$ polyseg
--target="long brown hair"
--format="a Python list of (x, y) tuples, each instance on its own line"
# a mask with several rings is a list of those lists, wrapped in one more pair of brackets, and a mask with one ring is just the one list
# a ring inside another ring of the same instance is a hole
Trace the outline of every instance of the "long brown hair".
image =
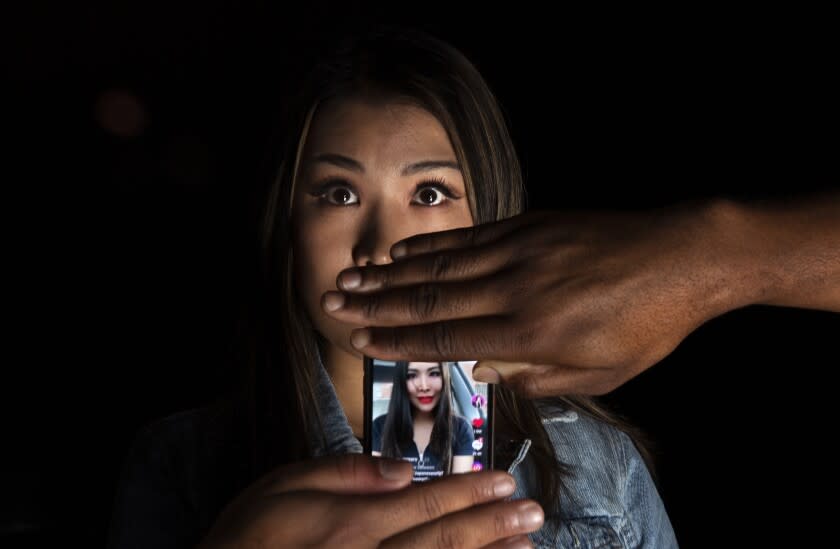
[[(242, 403), (246, 403), (252, 454), (252, 476), (256, 477), (279, 464), (308, 458), (311, 450), (309, 426), (305, 418), (319, 412), (314, 390), (315, 367), (325, 342), (315, 330), (296, 291), (293, 276), (292, 204), (299, 161), (311, 121), (319, 104), (327, 100), (361, 96), (412, 102), (435, 116), (447, 132), (463, 174), (470, 208), (475, 225), (504, 219), (525, 212), (526, 196), (518, 157), (499, 104), (477, 69), (456, 49), (431, 35), (409, 29), (382, 28), (345, 40), (330, 55), (317, 63), (289, 108), (285, 126), (287, 138), (279, 152), (280, 164), (266, 198), (261, 237), (261, 284), (254, 296), (253, 322), (242, 331), (248, 336), (248, 364), (242, 384)], [(503, 445), (504, 440), (532, 439), (529, 453), (536, 466), (540, 493), (533, 495), (548, 512), (561, 512), (556, 506), (568, 469), (558, 460), (534, 403), (501, 386), (496, 388), (496, 414), (503, 417), (507, 432), (498, 433), (497, 469), (512, 460), (512, 447)], [(572, 396), (553, 399), (562, 406), (584, 412), (629, 434), (650, 466), (649, 457), (635, 429), (587, 397)]]

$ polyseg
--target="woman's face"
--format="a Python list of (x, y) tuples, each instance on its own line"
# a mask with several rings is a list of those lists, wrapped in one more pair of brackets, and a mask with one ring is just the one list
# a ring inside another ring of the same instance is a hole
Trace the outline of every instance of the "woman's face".
[(421, 411), (426, 412), (431, 412), (438, 403), (442, 389), (442, 375), (440, 363), (435, 362), (410, 362), (408, 365), (406, 386), (412, 406)]
[(473, 225), (462, 175), (446, 131), (434, 116), (421, 108), (404, 104), (372, 102), (360, 100), (333, 100), (321, 105), (314, 116), (304, 148), (294, 193), (293, 214), (295, 280), (308, 313), (318, 331), (335, 346), (360, 359), (362, 355), (350, 344), (350, 330), (363, 326), (339, 322), (322, 312), (319, 300), (326, 291), (337, 290), (336, 278), (342, 270), (355, 266), (390, 263), (390, 248), (396, 242), (413, 235)]

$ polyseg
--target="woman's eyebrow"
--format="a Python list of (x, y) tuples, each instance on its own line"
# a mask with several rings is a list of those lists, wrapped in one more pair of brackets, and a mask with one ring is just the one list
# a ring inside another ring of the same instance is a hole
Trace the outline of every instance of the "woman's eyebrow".
[(422, 370), (422, 371), (429, 372), (438, 371), (441, 369), (440, 366), (431, 366), (426, 368), (422, 367), (412, 367), (408, 368), (407, 372), (415, 372), (415, 373)]
[[(323, 153), (312, 156), (311, 163), (326, 163), (363, 174), (365, 171), (364, 166), (356, 160), (347, 156), (335, 153)], [(409, 164), (403, 167), (401, 171), (401, 176), (408, 176), (421, 172), (444, 168), (460, 171), (460, 166), (456, 161), (450, 160), (426, 160)]]
[(410, 164), (404, 167), (401, 172), (402, 176), (412, 175), (423, 171), (427, 171), (442, 168), (447, 168), (460, 171), (460, 166), (456, 161), (446, 160), (428, 160)]
[(329, 164), (361, 173), (365, 172), (363, 165), (357, 161), (349, 157), (334, 153), (323, 153), (312, 156), (311, 163), (325, 163)]

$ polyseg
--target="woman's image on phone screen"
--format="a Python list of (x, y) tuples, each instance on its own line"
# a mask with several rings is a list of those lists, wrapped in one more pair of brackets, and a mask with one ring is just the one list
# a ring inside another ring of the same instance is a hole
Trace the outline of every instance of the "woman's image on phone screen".
[(374, 455), (404, 459), (412, 463), (414, 470), (414, 482), (421, 482), (441, 476), (481, 470), (490, 467), (490, 397), (487, 384), (473, 381), (471, 374), (475, 361), (463, 362), (442, 362), (386, 361), (368, 359), (368, 383), (372, 383), (367, 409), (369, 451)]

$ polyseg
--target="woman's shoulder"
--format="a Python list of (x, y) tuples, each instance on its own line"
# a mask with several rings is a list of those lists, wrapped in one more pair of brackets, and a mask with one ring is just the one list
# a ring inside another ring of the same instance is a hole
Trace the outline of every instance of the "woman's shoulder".
[(628, 434), (617, 427), (585, 412), (576, 410), (560, 402), (536, 403), (557, 458), (569, 472), (563, 479), (565, 490), (561, 490), (561, 506), (567, 528), (559, 528), (564, 531), (569, 528), (584, 532), (594, 524), (601, 524), (603, 531), (619, 537), (624, 543), (620, 546), (643, 547), (677, 547), (673, 531), (662, 501), (646, 463)]
[(585, 412), (573, 409), (560, 402), (536, 403), (543, 425), (553, 447), (557, 460), (564, 465), (569, 474), (564, 478), (572, 494), (586, 494), (586, 501), (569, 502), (581, 515), (622, 514), (621, 497), (625, 490), (629, 471), (634, 462), (641, 459), (631, 439), (620, 429)]
[(551, 401), (535, 402), (542, 419), (542, 423), (554, 446), (560, 460), (566, 462), (577, 461), (581, 455), (592, 454), (603, 457), (602, 465), (607, 467), (620, 465), (626, 458), (626, 444), (634, 445), (628, 435), (615, 426), (592, 416), (585, 412), (576, 410), (561, 402)]
[(469, 420), (461, 415), (453, 414), (452, 418), (453, 422), (452, 429), (452, 434), (453, 438), (463, 441), (471, 447), (475, 432)]
[(453, 423), (456, 430), (471, 430), (472, 426), (469, 420), (465, 417), (458, 414), (453, 414), (452, 417)]

